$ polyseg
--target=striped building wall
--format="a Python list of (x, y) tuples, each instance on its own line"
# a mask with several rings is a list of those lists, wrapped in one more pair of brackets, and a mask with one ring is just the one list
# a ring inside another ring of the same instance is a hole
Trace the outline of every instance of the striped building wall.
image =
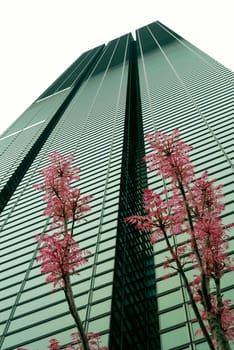
[[(58, 338), (63, 345), (70, 341), (69, 334), (75, 330), (62, 291), (51, 292), (52, 287), (46, 283), (35, 260), (39, 246), (32, 237), (48, 230), (49, 223), (42, 214), (44, 206), (41, 193), (32, 189), (32, 185), (41, 181), (38, 170), (48, 165), (48, 155), (56, 151), (65, 155), (75, 153), (75, 165), (81, 168), (81, 179), (78, 184), (83, 195), (91, 194), (93, 198), (91, 204), (92, 210), (87, 216), (87, 221), (75, 226), (75, 237), (82, 248), (91, 251), (88, 265), (80, 269), (80, 275), (71, 277), (78, 310), (85, 325), (86, 331), (99, 332), (102, 337), (102, 344), (110, 346), (110, 350), (125, 349), (178, 349), (206, 350), (206, 345), (201, 337), (194, 337), (196, 326), (190, 321), (193, 316), (182, 284), (178, 276), (163, 280), (164, 271), (161, 265), (165, 255), (165, 245), (163, 241), (152, 248), (148, 235), (134, 230), (123, 221), (126, 216), (142, 213), (142, 192), (148, 185), (155, 189), (161, 189), (163, 184), (161, 179), (148, 172), (142, 158), (150, 149), (144, 142), (144, 135), (157, 129), (168, 134), (175, 128), (180, 128), (182, 139), (193, 146), (192, 159), (196, 166), (198, 176), (205, 169), (224, 186), (226, 208), (222, 218), (225, 224), (234, 221), (231, 207), (233, 174), (231, 155), (233, 151), (231, 128), (232, 122), (233, 74), (227, 69), (159, 22), (155, 22), (136, 31), (136, 41), (130, 33), (82, 54), (6, 131), (0, 138), (0, 203), (1, 217), (0, 252), (1, 287), (0, 350), (12, 350), (21, 347), (44, 350), (52, 337)], [(231, 297), (231, 276), (228, 272), (223, 279), (223, 292), (227, 297)], [(233, 240), (230, 240), (230, 255), (233, 251)]]

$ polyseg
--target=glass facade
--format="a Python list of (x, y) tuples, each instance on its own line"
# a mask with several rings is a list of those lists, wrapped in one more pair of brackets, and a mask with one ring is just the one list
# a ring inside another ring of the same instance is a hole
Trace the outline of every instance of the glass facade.
[[(180, 128), (182, 138), (193, 146), (192, 159), (196, 165), (198, 174), (207, 168), (212, 176), (224, 184), (226, 208), (223, 218), (225, 224), (233, 221), (231, 208), (233, 172), (231, 161), (232, 143), (230, 128), (232, 118), (231, 101), (233, 93), (231, 82), (233, 75), (228, 70), (159, 22), (155, 22), (138, 30), (135, 42), (130, 33), (83, 54), (54, 82), (0, 138), (1, 162), (0, 187), (1, 233), (0, 258), (1, 280), (0, 350), (11, 350), (24, 346), (30, 349), (46, 349), (49, 338), (56, 337), (65, 345), (70, 340), (69, 334), (75, 331), (62, 291), (51, 292), (52, 287), (46, 283), (35, 260), (39, 246), (32, 237), (48, 230), (49, 223), (42, 214), (44, 206), (40, 193), (32, 189), (32, 185), (40, 181), (39, 170), (48, 164), (48, 155), (56, 151), (65, 155), (74, 153), (76, 165), (81, 168), (81, 179), (78, 185), (83, 195), (91, 194), (93, 198), (91, 204), (92, 210), (85, 221), (75, 226), (75, 237), (82, 248), (91, 251), (88, 264), (79, 270), (80, 276), (72, 276), (73, 288), (78, 310), (88, 332), (100, 332), (103, 345), (109, 345), (110, 350), (125, 349), (206, 349), (202, 338), (195, 338), (196, 324), (191, 323), (192, 313), (189, 307), (186, 293), (178, 276), (164, 280), (161, 263), (165, 255), (165, 246), (163, 240), (152, 249), (148, 235), (136, 231), (124, 223), (124, 218), (132, 214), (142, 214), (142, 190), (148, 186), (155, 189), (163, 187), (162, 180), (147, 172), (142, 156), (150, 149), (144, 143), (144, 134), (158, 129), (169, 134), (175, 127)], [(223, 294), (231, 296), (231, 278), (228, 272), (223, 279)], [(233, 240), (230, 245), (233, 252)]]

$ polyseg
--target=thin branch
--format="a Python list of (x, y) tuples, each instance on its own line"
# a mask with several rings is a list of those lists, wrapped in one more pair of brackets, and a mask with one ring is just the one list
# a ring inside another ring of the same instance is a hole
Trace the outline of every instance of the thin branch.
[[(199, 252), (199, 251), (196, 240), (193, 234), (192, 233), (191, 237), (194, 250), (195, 254), (196, 254), (199, 265), (201, 269), (201, 281), (202, 291), (201, 289), (203, 300), (204, 306), (206, 311), (210, 311), (212, 307), (212, 306), (209, 293), (209, 279), (206, 274), (203, 267), (201, 256)], [(179, 187), (183, 200), (185, 207), (188, 220), (191, 232), (194, 232), (194, 228), (192, 216), (190, 210), (187, 199), (183, 184), (181, 180), (178, 176), (176, 173), (176, 175)]]
[(200, 314), (199, 310), (195, 301), (194, 302), (193, 294), (190, 287), (187, 277), (184, 271), (180, 261), (177, 255), (175, 255), (173, 249), (171, 245), (164, 227), (162, 225), (161, 229), (163, 233), (168, 249), (176, 263), (179, 272), (183, 280), (186, 289), (188, 293), (191, 304), (196, 317), (203, 333), (206, 339), (209, 346), (210, 350), (215, 350), (215, 348), (209, 334), (203, 321)]
[(76, 326), (79, 332), (83, 348), (83, 350), (90, 350), (89, 347), (88, 341), (86, 336), (82, 322), (77, 311), (75, 303), (71, 285), (70, 276), (67, 274), (66, 273), (63, 277), (64, 283), (64, 291), (65, 295), (69, 308), (69, 310), (74, 320)]

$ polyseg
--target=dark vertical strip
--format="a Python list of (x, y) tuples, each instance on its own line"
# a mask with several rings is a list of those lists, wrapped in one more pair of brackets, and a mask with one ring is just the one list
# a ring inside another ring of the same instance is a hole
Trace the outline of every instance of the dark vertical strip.
[(149, 234), (136, 230), (125, 223), (123, 219), (133, 214), (143, 215), (143, 189), (147, 187), (146, 167), (145, 163), (142, 159), (145, 153), (144, 148), (144, 140), (142, 120), (140, 93), (136, 48), (136, 44), (133, 40), (130, 47), (128, 85), (126, 105), (126, 114), (122, 166), (119, 214), (116, 249), (114, 280), (111, 319), (110, 342), (109, 346), (111, 350), (130, 349), (140, 349), (144, 350), (153, 349), (160, 349), (160, 343), (159, 339), (156, 298), (155, 277), (153, 255), (153, 251), (150, 241)]
[(88, 62), (86, 66), (80, 74), (80, 75), (69, 94), (61, 105), (57, 110), (53, 116), (48, 124), (40, 135), (27, 154), (8, 181), (0, 193), (0, 214), (7, 203), (29, 168), (43, 146), (53, 130), (56, 126), (62, 116), (76, 94), (81, 85), (84, 80), (92, 70), (100, 55), (105, 45), (101, 45), (96, 51), (92, 59)]

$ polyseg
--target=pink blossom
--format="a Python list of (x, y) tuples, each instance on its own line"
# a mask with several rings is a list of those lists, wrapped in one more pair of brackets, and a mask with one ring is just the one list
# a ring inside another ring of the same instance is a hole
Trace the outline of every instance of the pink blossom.
[[(88, 341), (90, 350), (108, 350), (108, 347), (104, 346), (101, 346), (101, 338), (99, 334), (97, 333), (90, 332), (86, 334)], [(80, 337), (78, 332), (76, 332), (71, 334), (72, 341), (73, 342), (64, 347), (61, 348), (64, 350), (83, 350), (83, 349)], [(57, 339), (51, 339), (49, 349), (53, 349), (55, 350), (60, 349), (60, 345)]]
[(173, 274), (170, 273), (163, 275), (163, 280), (170, 278), (172, 275)]
[(43, 214), (52, 218), (52, 227), (62, 227), (66, 221), (66, 226), (70, 222), (78, 221), (79, 222), (86, 212), (87, 212), (91, 209), (87, 203), (91, 200), (92, 196), (86, 196), (82, 197), (78, 188), (74, 188), (72, 184), (80, 180), (79, 172), (79, 168), (72, 167), (73, 155), (70, 155), (66, 157), (55, 152), (49, 156), (51, 164), (40, 171), (41, 174), (44, 178), (44, 183), (36, 184), (32, 187), (45, 192), (43, 199), (47, 204)]
[[(63, 349), (64, 350), (83, 350), (83, 349), (80, 337), (78, 332), (76, 332), (71, 334), (72, 342), (64, 347), (60, 343), (57, 339), (50, 339), (49, 342), (48, 349), (55, 350)], [(88, 341), (90, 350), (108, 350), (108, 347), (104, 346), (101, 346), (101, 338), (99, 334), (97, 333), (90, 332), (86, 334)], [(17, 350), (28, 350), (25, 348), (17, 348)]]
[(49, 282), (53, 282), (55, 288), (58, 283), (62, 286), (64, 285), (64, 276), (75, 272), (76, 268), (88, 262), (88, 260), (85, 256), (88, 252), (81, 250), (70, 234), (66, 233), (63, 238), (60, 233), (56, 233), (52, 235), (45, 234), (40, 236), (36, 236), (35, 239), (42, 244), (38, 254), (37, 261), (41, 261), (41, 272), (48, 274), (46, 280), (49, 284)]
[(163, 268), (169, 268), (170, 266), (170, 262), (168, 257), (167, 260), (163, 262)]
[(187, 244), (188, 243), (184, 243), (184, 245), (178, 246), (177, 247), (177, 254), (180, 255), (184, 255), (187, 249), (188, 249)]
[(137, 229), (143, 230), (147, 230), (151, 232), (151, 241), (153, 244), (163, 237), (163, 230), (166, 229), (172, 228), (172, 226), (176, 227), (176, 233), (179, 225), (181, 231), (181, 225), (182, 221), (181, 216), (171, 215), (171, 208), (174, 204), (174, 201), (172, 199), (168, 200), (163, 199), (168, 193), (164, 190), (158, 193), (152, 190), (148, 189), (144, 191), (144, 207), (146, 214), (145, 216), (131, 216), (125, 219), (129, 224), (135, 224)]
[(157, 237), (156, 233), (152, 233), (151, 235), (151, 239), (150, 240), (151, 244), (155, 244), (157, 241)]
[(170, 136), (168, 136), (158, 131), (153, 134), (146, 135), (146, 140), (150, 143), (153, 153), (145, 156), (145, 160), (149, 163), (150, 170), (156, 170), (156, 173), (161, 175), (165, 178), (171, 178), (173, 183), (176, 183), (177, 179), (176, 175), (179, 175), (183, 182), (188, 183), (193, 179), (194, 173), (194, 168), (189, 159), (188, 154), (192, 147), (182, 142), (179, 138), (179, 130), (175, 129)]
[(200, 285), (201, 281), (201, 276), (199, 275), (195, 275), (193, 280), (192, 283), (194, 285)]
[[(230, 299), (225, 299), (227, 300), (223, 300), (223, 308), (221, 311), (221, 318), (222, 326), (225, 331), (226, 335), (229, 340), (234, 340), (234, 309), (231, 308), (231, 304), (232, 304)], [(220, 310), (217, 311), (220, 312)]]
[(196, 330), (194, 334), (195, 336), (202, 335), (203, 335), (203, 333), (201, 329), (200, 328)]
[(49, 342), (50, 343), (48, 347), (48, 349), (54, 350), (58, 350), (60, 349), (60, 345), (58, 341), (59, 340), (54, 339), (50, 339)]

